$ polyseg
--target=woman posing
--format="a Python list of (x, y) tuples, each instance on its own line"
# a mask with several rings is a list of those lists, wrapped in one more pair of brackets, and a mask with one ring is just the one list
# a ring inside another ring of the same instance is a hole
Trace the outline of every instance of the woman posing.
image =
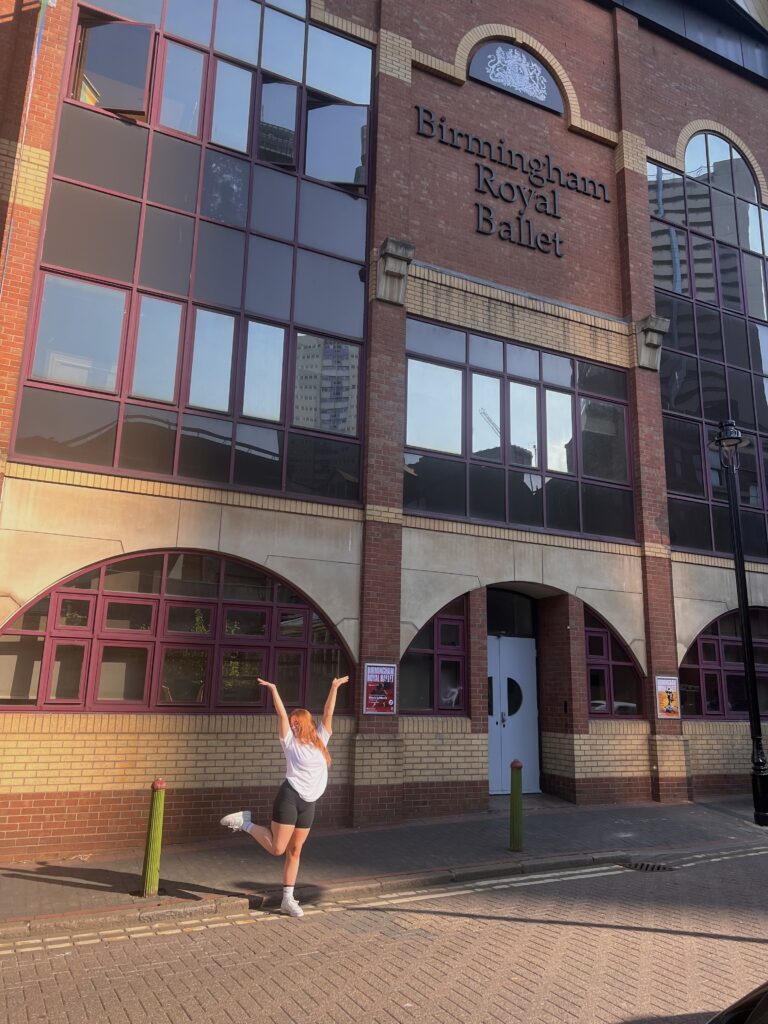
[(252, 823), (250, 811), (233, 812), (221, 818), (221, 824), (237, 831), (245, 831), (269, 853), (275, 856), (284, 856), (282, 911), (292, 917), (302, 917), (304, 912), (293, 896), (301, 852), (313, 822), (316, 804), (327, 787), (330, 758), (326, 746), (332, 734), (332, 722), (338, 689), (348, 681), (348, 676), (333, 679), (325, 704), (320, 728), (316, 728), (312, 715), (306, 709), (297, 709), (288, 716), (275, 684), (259, 678), (258, 682), (271, 691), (273, 704), (278, 720), (278, 735), (286, 760), (286, 777), (274, 801), (270, 828)]

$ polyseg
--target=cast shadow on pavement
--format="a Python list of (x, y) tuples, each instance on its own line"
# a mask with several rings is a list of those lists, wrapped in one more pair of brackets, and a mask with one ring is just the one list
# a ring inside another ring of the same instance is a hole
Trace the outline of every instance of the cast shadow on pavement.
[(651, 1017), (632, 1018), (622, 1022), (622, 1024), (706, 1024), (712, 1017), (715, 1011), (711, 1013), (707, 1012), (702, 1013), (686, 1014), (671, 1017), (667, 1016), (661, 1017), (655, 1015)]

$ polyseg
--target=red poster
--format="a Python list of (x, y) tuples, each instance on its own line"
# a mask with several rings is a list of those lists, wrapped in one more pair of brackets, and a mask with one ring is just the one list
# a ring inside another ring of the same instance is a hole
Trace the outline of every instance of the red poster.
[(364, 704), (363, 711), (367, 714), (396, 714), (396, 664), (365, 664), (364, 669)]

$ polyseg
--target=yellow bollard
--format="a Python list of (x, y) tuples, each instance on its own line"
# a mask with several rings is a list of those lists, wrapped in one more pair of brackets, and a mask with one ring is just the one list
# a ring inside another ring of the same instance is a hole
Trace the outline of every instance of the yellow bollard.
[(164, 780), (157, 778), (152, 784), (152, 791), (149, 822), (148, 826), (144, 860), (142, 872), (142, 883), (141, 888), (143, 897), (156, 897), (158, 893), (162, 839), (164, 804), (166, 785)]
[(523, 821), (522, 798), (522, 762), (515, 760), (511, 762), (510, 815), (510, 838), (509, 847), (511, 851), (520, 852), (523, 848)]

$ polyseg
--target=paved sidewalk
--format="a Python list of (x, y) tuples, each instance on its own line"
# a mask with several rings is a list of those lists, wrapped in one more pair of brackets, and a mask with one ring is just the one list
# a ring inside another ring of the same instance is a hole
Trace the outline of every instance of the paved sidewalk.
[[(402, 888), (610, 860), (643, 861), (680, 851), (705, 853), (768, 846), (768, 831), (753, 824), (750, 796), (696, 804), (577, 807), (548, 796), (525, 797), (525, 836), (522, 854), (508, 851), (508, 822), (504, 800), (494, 799), (490, 812), (357, 830), (315, 830), (304, 850), (299, 881), (300, 897), (325, 900)], [(0, 866), (0, 935), (18, 935), (61, 926), (65, 919), (79, 925), (92, 918), (156, 920), (168, 915), (199, 915), (271, 905), (280, 890), (282, 860), (271, 858), (247, 835), (226, 833), (220, 841), (164, 849), (161, 866), (162, 899), (149, 902), (136, 897), (142, 863), (142, 851)]]

